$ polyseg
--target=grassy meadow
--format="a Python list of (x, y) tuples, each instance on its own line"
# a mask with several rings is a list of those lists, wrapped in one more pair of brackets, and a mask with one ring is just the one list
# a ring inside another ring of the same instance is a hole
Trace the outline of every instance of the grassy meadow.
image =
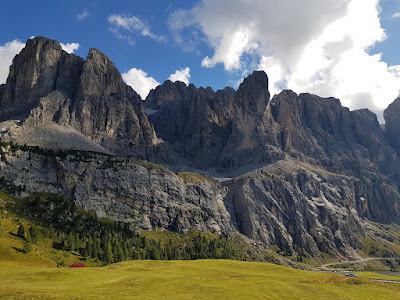
[[(33, 207), (28, 207), (30, 214), (24, 213), (24, 206), (17, 205), (23, 203), (0, 191), (0, 299), (109, 299), (113, 300), (124, 299), (297, 299), (399, 299), (400, 291), (400, 284), (395, 284), (376, 282), (368, 278), (376, 278), (396, 280), (400, 278), (374, 273), (360, 272), (358, 277), (352, 278), (334, 274), (299, 270), (267, 263), (217, 259), (197, 260), (133, 260), (107, 265), (97, 258), (83, 257), (79, 251), (68, 246), (56, 247), (67, 234), (62, 229), (56, 221), (45, 226), (40, 220), (36, 222)], [(190, 243), (200, 234), (181, 236), (172, 232), (156, 230), (145, 234), (145, 241), (155, 241), (161, 245), (177, 245)], [(73, 269), (66, 267), (74, 262), (85, 262), (88, 267), (83, 269)], [(212, 233), (203, 233), (200, 238), (207, 241), (216, 239)], [(314, 261), (315, 267), (324, 263), (330, 258)], [(244, 244), (234, 244), (245, 252), (249, 252)], [(18, 233), (22, 224), (26, 228), (25, 236)], [(35, 228), (35, 242), (29, 229)], [(67, 210), (61, 213), (68, 216), (73, 215)], [(67, 203), (62, 201), (59, 206), (64, 207)], [(29, 240), (29, 250), (25, 247)], [(63, 216), (61, 221), (68, 218)], [(225, 244), (225, 248), (231, 244)]]
[(0, 264), (0, 299), (164, 299), (398, 299), (400, 292), (400, 284), (393, 284), (377, 283), (365, 278), (349, 278), (342, 275), (337, 275), (292, 269), (267, 263), (243, 262), (224, 260), (198, 260), (196, 261), (132, 261), (115, 264), (104, 267), (96, 267), (81, 269), (57, 268), (49, 268), (4, 264)]

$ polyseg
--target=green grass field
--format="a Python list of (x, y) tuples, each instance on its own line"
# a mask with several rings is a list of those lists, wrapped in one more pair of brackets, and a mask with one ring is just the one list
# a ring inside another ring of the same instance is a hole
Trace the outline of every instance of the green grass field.
[[(298, 270), (266, 263), (231, 261), (233, 260), (197, 260), (149, 261), (143, 260), (131, 261), (100, 267), (103, 263), (96, 258), (84, 260), (77, 251), (68, 251), (54, 248), (54, 243), (57, 239), (57, 232), (27, 219), (15, 209), (12, 211), (7, 208), (6, 203), (16, 201), (0, 191), (0, 299), (117, 299), (284, 299), (399, 299), (400, 291), (400, 284), (392, 284), (375, 282), (367, 278), (399, 280), (399, 277), (381, 275), (376, 273), (359, 272), (359, 277), (353, 278), (332, 274)], [(26, 228), (36, 227), (38, 234), (37, 241), (33, 243), (30, 251), (23, 250), (26, 237), (17, 236), (18, 230), (21, 224)], [(179, 236), (175, 233), (156, 230), (145, 233), (146, 237), (164, 243), (171, 241), (176, 244)], [(315, 266), (319, 266), (332, 258), (324, 257), (318, 260), (307, 259), (306, 263)], [(74, 262), (85, 262), (88, 268), (82, 269), (71, 269), (66, 267)], [(204, 237), (211, 237), (211, 233), (206, 233)], [(246, 245), (241, 245), (246, 252)]]
[(16, 266), (8, 264), (0, 264), (0, 299), (7, 299), (168, 299), (326, 299), (399, 299), (400, 291), (400, 285), (379, 283), (363, 278), (348, 278), (344, 276), (297, 270), (265, 263), (245, 262), (222, 260), (199, 260), (195, 261), (132, 261), (107, 266), (81, 269), (34, 267), (30, 266)]

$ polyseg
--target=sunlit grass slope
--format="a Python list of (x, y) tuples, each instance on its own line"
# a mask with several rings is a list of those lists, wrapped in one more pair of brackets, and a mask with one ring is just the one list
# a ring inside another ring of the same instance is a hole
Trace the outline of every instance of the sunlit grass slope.
[(223, 260), (199, 260), (195, 261), (133, 261), (116, 264), (105, 267), (79, 269), (57, 268), (43, 268), (24, 266), (0, 265), (0, 299), (162, 299), (320, 299), (398, 299), (400, 292), (400, 285), (378, 283), (359, 278), (348, 278), (344, 276), (297, 270), (265, 263), (242, 262)]

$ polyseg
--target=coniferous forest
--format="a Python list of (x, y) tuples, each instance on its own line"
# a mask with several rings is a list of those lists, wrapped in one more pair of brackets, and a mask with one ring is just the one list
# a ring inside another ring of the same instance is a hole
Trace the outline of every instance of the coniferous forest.
[(34, 194), (23, 199), (18, 199), (10, 208), (21, 216), (38, 225), (25, 228), (22, 224), (18, 230), (17, 235), (26, 240), (24, 248), (29, 251), (30, 245), (37, 239), (39, 225), (44, 234), (54, 240), (53, 247), (56, 249), (79, 252), (83, 259), (92, 259), (102, 262), (104, 265), (127, 260), (139, 260), (143, 259), (160, 260), (168, 260), (217, 259), (231, 259), (244, 260), (248, 259), (245, 253), (238, 248), (236, 238), (228, 235), (220, 235), (209, 233), (202, 233), (193, 229), (184, 234), (173, 233), (167, 230), (157, 230), (153, 232), (147, 232), (138, 233), (133, 231), (129, 224), (105, 219), (98, 218), (95, 213), (75, 206), (73, 202), (61, 196), (49, 194)]

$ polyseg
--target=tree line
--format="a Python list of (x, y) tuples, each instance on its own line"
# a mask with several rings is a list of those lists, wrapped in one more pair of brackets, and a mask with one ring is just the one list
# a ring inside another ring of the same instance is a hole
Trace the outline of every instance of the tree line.
[[(183, 235), (166, 231), (159, 231), (155, 236), (144, 232), (138, 234), (131, 229), (130, 224), (100, 218), (92, 211), (87, 211), (75, 206), (74, 202), (58, 195), (46, 194), (34, 194), (24, 199), (18, 200), (14, 208), (19, 214), (42, 227), (46, 235), (54, 240), (53, 247), (57, 249), (79, 252), (82, 258), (100, 260), (103, 264), (107, 264), (129, 260), (138, 260), (142, 259), (159, 260), (225, 259), (246, 259), (246, 255), (236, 246), (234, 238), (228, 235), (219, 235), (208, 233), (203, 233), (193, 229)], [(29, 252), (32, 243), (36, 243), (38, 235), (37, 229), (34, 225), (27, 229), (21, 223), (17, 235), (25, 239), (24, 251)]]

